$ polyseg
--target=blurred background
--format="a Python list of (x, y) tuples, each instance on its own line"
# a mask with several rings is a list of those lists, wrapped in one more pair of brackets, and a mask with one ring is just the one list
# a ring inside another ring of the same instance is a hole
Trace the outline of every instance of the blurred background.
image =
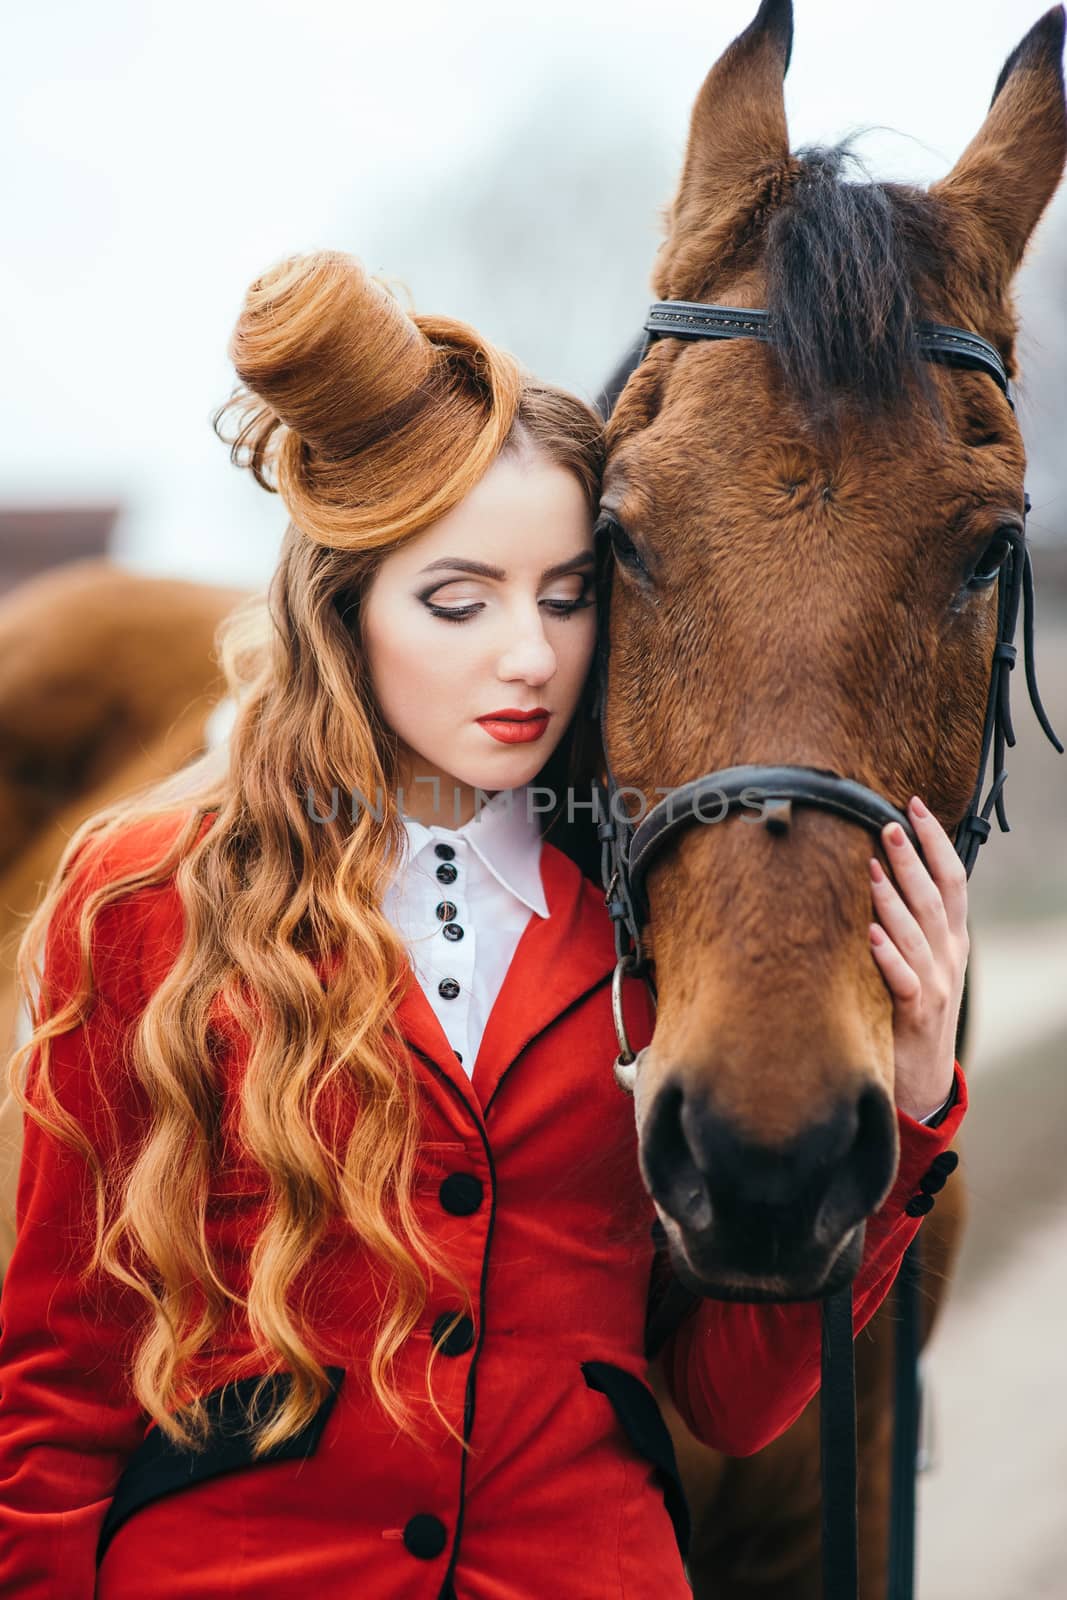
[[(225, 344), (248, 282), (281, 255), (324, 247), (344, 248), (406, 287), (415, 309), (465, 317), (540, 373), (592, 398), (642, 322), (660, 217), (680, 169), (691, 103), (707, 68), (756, 10), (755, 0), (541, 3), (533, 15), (474, 0), (371, 8), (327, 0), (191, 0), (178, 7), (142, 0), (52, 1), (8, 16), (0, 72), (0, 211), (6, 240), (0, 258), (0, 603), (10, 618), (19, 585), (82, 557), (106, 554), (128, 572), (238, 590), (267, 584), (285, 524), (283, 507), (231, 464), (208, 419), (232, 385)], [(1067, 766), (1036, 730), (1019, 665), (1014, 695), (1019, 742), (1008, 765), (1009, 836), (994, 832), (972, 881), (972, 1110), (964, 1130), (973, 1211), (959, 1273), (930, 1357), (932, 1469), (922, 1477), (921, 1595), (927, 1600), (1065, 1597), (1067, 1446), (1063, 1407), (1067, 1226)], [(875, 176), (927, 182), (945, 172), (982, 121), (1001, 62), (1039, 13), (1043, 0), (801, 1), (786, 96), (794, 147), (859, 132), (858, 148)], [(1030, 456), (1039, 685), (1054, 725), (1067, 732), (1067, 206), (1062, 190), (1038, 232), (1021, 276), (1020, 417)], [(0, 725), (0, 763), (14, 769), (24, 755)]]

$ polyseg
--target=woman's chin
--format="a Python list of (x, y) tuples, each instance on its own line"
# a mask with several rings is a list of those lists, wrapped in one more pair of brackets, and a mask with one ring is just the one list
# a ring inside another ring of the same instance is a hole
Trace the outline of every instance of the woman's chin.
[(524, 759), (512, 753), (510, 759), (507, 754), (498, 762), (472, 769), (470, 777), (457, 777), (457, 782), (465, 784), (472, 790), (478, 792), (483, 796), (490, 796), (506, 791), (516, 789), (533, 781), (543, 764), (543, 760), (532, 761), (528, 755)]
[[(467, 763), (454, 772), (452, 782), (486, 793), (493, 793), (531, 783), (544, 766), (558, 741), (549, 744), (543, 739), (530, 744), (510, 746), (502, 743), (487, 753)], [(442, 787), (447, 792), (447, 780)]]

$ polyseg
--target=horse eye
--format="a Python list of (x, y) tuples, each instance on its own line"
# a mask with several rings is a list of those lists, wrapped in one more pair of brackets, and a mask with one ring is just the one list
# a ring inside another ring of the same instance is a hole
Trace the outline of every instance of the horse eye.
[(1003, 564), (1013, 547), (1017, 533), (1015, 529), (1004, 528), (999, 530), (986, 547), (975, 566), (968, 581), (969, 586), (979, 588), (986, 587), (994, 582)]
[(646, 578), (650, 575), (633, 541), (614, 518), (607, 514), (602, 514), (595, 532), (607, 538), (616, 557), (622, 565)]

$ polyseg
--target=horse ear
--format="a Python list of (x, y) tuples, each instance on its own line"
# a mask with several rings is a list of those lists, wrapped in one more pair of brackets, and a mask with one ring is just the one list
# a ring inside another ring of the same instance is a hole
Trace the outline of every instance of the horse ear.
[(699, 293), (686, 262), (701, 258), (704, 271), (714, 254), (714, 240), (751, 211), (757, 198), (756, 185), (783, 165), (789, 154), (783, 84), (791, 53), (793, 29), (792, 0), (764, 0), (752, 24), (732, 42), (707, 75), (694, 104), (685, 159), (677, 193), (666, 213), (667, 237), (654, 273), (654, 288), (661, 299)]
[(1067, 116), (1062, 59), (1065, 33), (1065, 7), (1057, 4), (1040, 19), (1008, 57), (1000, 73), (986, 120), (950, 173), (929, 191), (978, 228), (987, 263), (1000, 270), (1000, 288), (1006, 287), (1021, 260), (1030, 236), (1059, 183), (1067, 153)]

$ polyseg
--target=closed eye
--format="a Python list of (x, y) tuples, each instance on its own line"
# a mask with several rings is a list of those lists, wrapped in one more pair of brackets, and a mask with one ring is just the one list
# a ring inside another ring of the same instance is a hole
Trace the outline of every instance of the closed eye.
[[(579, 594), (571, 598), (552, 596), (542, 599), (538, 604), (553, 617), (565, 619), (596, 603), (592, 574), (580, 574), (581, 588)], [(427, 597), (420, 597), (427, 610), (434, 616), (452, 622), (459, 623), (469, 620), (485, 608), (485, 602), (470, 602), (449, 606), (433, 602)]]

